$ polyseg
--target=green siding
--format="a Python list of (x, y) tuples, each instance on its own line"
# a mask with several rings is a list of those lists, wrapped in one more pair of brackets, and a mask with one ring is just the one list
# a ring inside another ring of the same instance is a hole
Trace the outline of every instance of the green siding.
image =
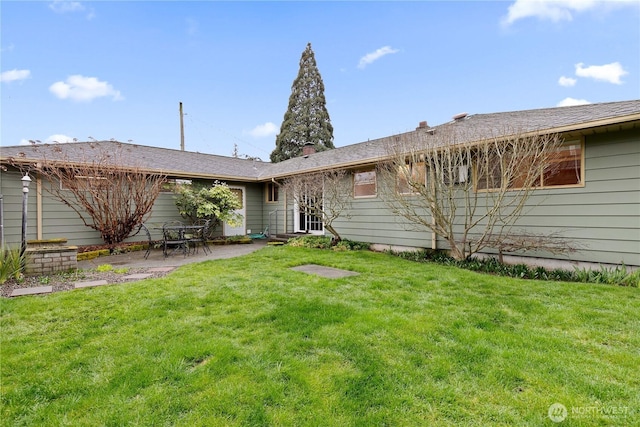
[[(582, 249), (578, 252), (556, 258), (600, 263), (625, 264), (640, 267), (640, 131), (632, 130), (623, 132), (588, 135), (585, 140), (585, 187), (536, 190), (530, 199), (526, 213), (519, 220), (514, 229), (543, 234), (559, 232), (576, 242)], [(351, 219), (341, 218), (335, 222), (336, 228), (345, 238), (379, 244), (421, 247), (431, 247), (431, 233), (423, 230), (417, 231), (392, 214), (378, 196), (370, 199), (353, 199)], [(549, 254), (522, 254), (526, 256), (541, 256), (555, 258)], [(438, 238), (438, 247), (445, 248), (447, 243)]]

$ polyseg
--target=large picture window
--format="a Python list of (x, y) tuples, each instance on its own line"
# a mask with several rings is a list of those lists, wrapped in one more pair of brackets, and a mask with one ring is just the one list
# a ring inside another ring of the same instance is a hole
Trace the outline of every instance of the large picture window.
[(354, 198), (370, 197), (374, 197), (377, 195), (376, 174), (375, 170), (369, 170), (365, 171), (358, 171), (354, 173)]
[[(584, 155), (582, 141), (569, 141), (562, 145), (551, 158), (547, 165), (541, 169), (533, 182), (533, 186), (537, 188), (550, 188), (566, 186), (583, 186)], [(504, 168), (510, 168), (504, 165), (510, 162), (506, 157), (502, 159), (497, 158), (488, 165), (485, 163), (482, 168), (476, 163), (476, 188), (482, 190), (500, 189), (503, 183)], [(523, 158), (523, 174), (512, 176), (507, 186), (512, 189), (522, 188), (528, 171), (525, 160)], [(478, 174), (478, 170), (483, 171)]]

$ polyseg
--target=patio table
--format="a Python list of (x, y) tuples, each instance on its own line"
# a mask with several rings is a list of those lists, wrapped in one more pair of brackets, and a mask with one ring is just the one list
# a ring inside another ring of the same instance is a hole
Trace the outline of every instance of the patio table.
[(163, 237), (163, 253), (165, 258), (177, 251), (181, 251), (186, 256), (190, 254), (190, 244), (194, 244), (194, 254), (198, 243), (203, 244), (203, 249), (206, 253), (209, 249), (206, 243), (206, 238), (205, 233), (206, 225), (186, 225), (173, 222), (162, 226)]

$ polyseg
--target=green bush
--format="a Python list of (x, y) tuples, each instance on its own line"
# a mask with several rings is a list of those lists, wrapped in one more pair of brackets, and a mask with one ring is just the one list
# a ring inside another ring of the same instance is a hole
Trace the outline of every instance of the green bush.
[(0, 284), (5, 283), (8, 279), (13, 278), (17, 280), (21, 278), (25, 263), (24, 255), (20, 257), (20, 249), (18, 248), (13, 249), (7, 248), (0, 248)]
[(611, 284), (624, 286), (639, 287), (640, 285), (640, 270), (632, 271), (628, 271), (627, 267), (623, 264), (614, 268), (607, 268), (603, 266), (598, 270), (588, 269), (584, 268), (580, 269), (576, 268), (573, 273), (573, 280), (579, 282), (602, 284)]
[(359, 242), (348, 240), (340, 240), (336, 245), (332, 247), (332, 250), (337, 251), (348, 251), (367, 250), (370, 248), (370, 244), (365, 242)]
[(331, 237), (325, 236), (310, 235), (306, 236), (302, 236), (289, 239), (287, 243), (291, 246), (296, 247), (301, 247), (323, 249), (329, 249), (331, 246)]

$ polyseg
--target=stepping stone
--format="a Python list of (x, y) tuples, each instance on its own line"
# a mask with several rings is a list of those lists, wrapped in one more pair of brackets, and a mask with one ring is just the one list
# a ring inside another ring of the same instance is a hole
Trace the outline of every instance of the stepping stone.
[(175, 267), (158, 267), (154, 268), (149, 268), (147, 271), (151, 273), (160, 272), (169, 272), (175, 269)]
[(291, 269), (297, 271), (303, 272), (309, 274), (313, 274), (318, 275), (322, 277), (329, 278), (339, 278), (357, 275), (360, 273), (340, 269), (317, 265), (311, 264), (296, 267), (292, 267)]
[(14, 289), (10, 295), (12, 297), (16, 296), (33, 295), (39, 294), (52, 293), (52, 286), (44, 286), (42, 287), (38, 287), (24, 288)]
[(134, 274), (123, 276), (123, 279), (126, 280), (139, 280), (147, 278), (152, 276), (152, 274), (146, 273), (137, 273), (139, 274)]
[(81, 288), (91, 287), (98, 286), (106, 285), (109, 283), (105, 280), (95, 280), (97, 281), (93, 281), (77, 282), (73, 284), (76, 289)]

